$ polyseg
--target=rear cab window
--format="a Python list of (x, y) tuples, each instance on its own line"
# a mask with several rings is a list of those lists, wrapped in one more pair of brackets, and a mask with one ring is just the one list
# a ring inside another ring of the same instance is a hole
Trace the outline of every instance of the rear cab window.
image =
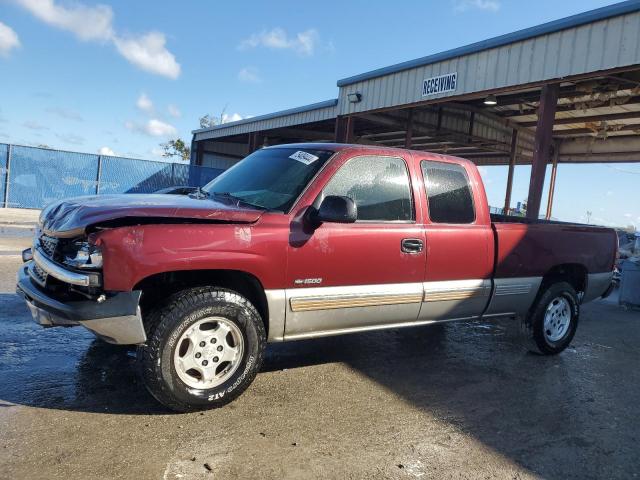
[(369, 155), (351, 158), (338, 170), (323, 189), (323, 195), (337, 195), (350, 197), (357, 205), (357, 221), (376, 222), (411, 222), (415, 220), (413, 201), (408, 169), (406, 163), (402, 158), (389, 156)]
[(469, 224), (474, 223), (476, 217), (472, 191), (466, 170), (460, 165), (453, 163), (423, 160), (421, 164), (428, 204), (429, 219), (434, 223), (461, 224)]

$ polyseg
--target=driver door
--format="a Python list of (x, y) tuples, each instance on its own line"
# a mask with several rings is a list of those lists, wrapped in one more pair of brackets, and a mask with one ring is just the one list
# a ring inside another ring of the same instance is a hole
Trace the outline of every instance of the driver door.
[(423, 227), (416, 222), (416, 209), (409, 167), (404, 159), (396, 156), (367, 155), (348, 158), (326, 184), (320, 195), (343, 195), (353, 199), (358, 209), (357, 222), (348, 224), (324, 223), (310, 233), (305, 242), (289, 243), (287, 274), (287, 302), (285, 338), (302, 338), (374, 328), (396, 323), (413, 322), (417, 319), (423, 294), (422, 284), (426, 262)]

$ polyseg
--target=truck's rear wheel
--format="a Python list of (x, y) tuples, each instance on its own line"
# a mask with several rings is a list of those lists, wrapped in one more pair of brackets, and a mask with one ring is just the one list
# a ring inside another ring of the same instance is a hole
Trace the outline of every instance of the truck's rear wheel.
[(523, 320), (523, 332), (526, 337), (527, 345), (532, 352), (547, 355), (559, 354), (569, 345), (573, 338), (577, 329), (579, 314), (579, 305), (576, 293), (573, 287), (565, 282), (557, 282), (549, 286), (539, 295), (529, 313)]
[(147, 344), (140, 347), (138, 352), (143, 380), (147, 388), (156, 399), (171, 409), (182, 412), (223, 406), (239, 396), (253, 381), (262, 363), (266, 339), (263, 321), (254, 307), (247, 299), (235, 292), (211, 287), (201, 287), (183, 291), (171, 298), (166, 306), (155, 313), (149, 333)]

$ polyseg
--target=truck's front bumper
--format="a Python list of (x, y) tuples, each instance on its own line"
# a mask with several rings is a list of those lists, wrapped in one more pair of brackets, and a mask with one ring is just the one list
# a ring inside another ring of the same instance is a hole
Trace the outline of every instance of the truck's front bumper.
[(109, 343), (120, 344), (140, 344), (146, 342), (146, 337), (139, 306), (141, 291), (125, 292), (120, 292), (108, 295), (104, 301), (100, 302), (88, 300), (62, 302), (54, 298), (44, 289), (33, 282), (28, 273), (32, 261), (28, 261), (20, 269), (17, 276), (17, 293), (23, 296), (34, 320), (39, 324), (46, 327), (59, 326), (72, 326), (81, 325)]

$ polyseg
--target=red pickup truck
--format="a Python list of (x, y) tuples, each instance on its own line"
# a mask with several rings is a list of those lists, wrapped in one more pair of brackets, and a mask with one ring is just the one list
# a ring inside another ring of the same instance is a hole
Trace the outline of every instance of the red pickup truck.
[(54, 203), (43, 210), (32, 249), (25, 250), (17, 286), (37, 322), (45, 326), (82, 325), (107, 341), (118, 344), (137, 344), (143, 379), (149, 391), (167, 407), (180, 411), (222, 406), (244, 392), (260, 369), (267, 343), (379, 329), (505, 316), (520, 319), (528, 346), (542, 354), (557, 354), (567, 347), (576, 332), (580, 304), (609, 293), (618, 240), (613, 229), (491, 216), (478, 169), (468, 160), (423, 152), (370, 146), (317, 143), (274, 146), (258, 150), (199, 190), (187, 195), (109, 195), (77, 198)]

